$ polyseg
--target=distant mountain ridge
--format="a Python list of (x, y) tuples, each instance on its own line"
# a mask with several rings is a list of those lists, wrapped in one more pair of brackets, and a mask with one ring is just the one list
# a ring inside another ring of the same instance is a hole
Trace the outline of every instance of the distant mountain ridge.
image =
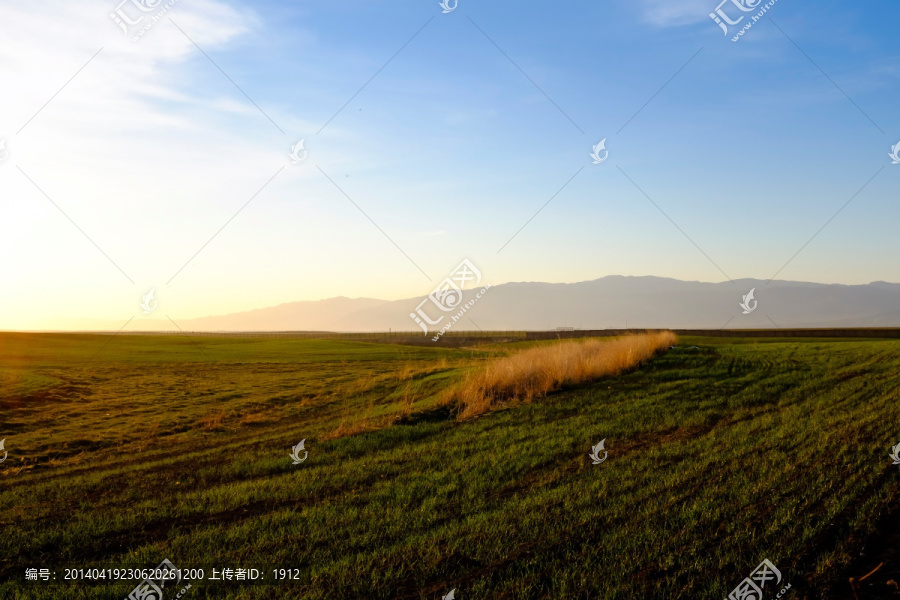
[[(608, 276), (600, 279), (576, 283), (506, 283), (491, 287), (454, 326), (454, 330), (544, 330), (565, 327), (584, 329), (630, 328), (707, 328), (884, 327), (900, 326), (900, 284), (879, 282), (862, 285), (823, 284), (806, 282), (742, 279), (731, 282), (709, 283), (648, 276)], [(178, 320), (179, 327), (186, 331), (302, 331), (368, 332), (375, 331), (421, 331), (410, 316), (425, 296), (395, 301), (340, 297), (317, 301), (295, 302), (233, 314)], [(171, 322), (163, 319), (146, 318), (133, 321), (128, 330), (172, 330)], [(757, 306), (750, 314), (743, 314), (740, 302), (752, 288)], [(429, 329), (436, 331), (447, 322), (446, 315), (429, 302), (424, 306), (433, 321), (444, 314), (444, 321)], [(474, 298), (475, 290), (464, 292), (464, 303)], [(111, 324), (97, 329), (118, 328)]]

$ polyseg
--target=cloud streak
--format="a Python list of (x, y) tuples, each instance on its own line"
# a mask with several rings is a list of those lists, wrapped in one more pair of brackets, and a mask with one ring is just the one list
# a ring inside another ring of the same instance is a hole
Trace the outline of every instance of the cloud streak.
[(691, 25), (709, 20), (709, 14), (715, 7), (717, 0), (641, 0), (639, 4), (642, 12), (642, 16), (645, 21), (657, 27), (675, 27)]

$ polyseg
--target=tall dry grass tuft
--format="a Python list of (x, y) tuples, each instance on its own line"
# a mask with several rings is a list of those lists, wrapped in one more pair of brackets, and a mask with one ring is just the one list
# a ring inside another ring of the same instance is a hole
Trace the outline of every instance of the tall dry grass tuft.
[(642, 363), (659, 351), (675, 344), (678, 338), (673, 332), (664, 332), (627, 336), (606, 341), (595, 340), (575, 340), (533, 348), (489, 362), (485, 367), (469, 375), (457, 386), (449, 390), (444, 398), (444, 403), (455, 403), (459, 409), (459, 418), (464, 419), (485, 413), (501, 404), (532, 401), (532, 399), (567, 386), (592, 381), (603, 377), (617, 375)]

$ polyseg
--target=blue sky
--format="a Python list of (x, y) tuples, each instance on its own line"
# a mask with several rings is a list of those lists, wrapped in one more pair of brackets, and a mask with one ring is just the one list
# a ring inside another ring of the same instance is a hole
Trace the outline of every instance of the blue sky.
[[(0, 78), (8, 92), (0, 101), (0, 138), (7, 137), (11, 156), (0, 165), (2, 328), (76, 327), (78, 319), (128, 319), (139, 298), (152, 287), (170, 315), (187, 318), (341, 295), (393, 299), (425, 295), (465, 257), (479, 266), (488, 281), (579, 281), (614, 274), (664, 276), (708, 282), (753, 277), (849, 284), (900, 280), (897, 193), (900, 170), (887, 155), (900, 138), (896, 103), (900, 73), (894, 32), (900, 8), (875, 2), (779, 2), (735, 44), (708, 18), (718, 2), (650, 0), (572, 4), (460, 1), (453, 13), (443, 14), (437, 2), (228, 2), (181, 0), (139, 42), (128, 42), (108, 17), (116, 1), (81, 4), (12, 2), (0, 9)], [(300, 165), (290, 164), (288, 150), (302, 137), (310, 154)], [(605, 137), (610, 156), (603, 164), (591, 164), (590, 148)]]

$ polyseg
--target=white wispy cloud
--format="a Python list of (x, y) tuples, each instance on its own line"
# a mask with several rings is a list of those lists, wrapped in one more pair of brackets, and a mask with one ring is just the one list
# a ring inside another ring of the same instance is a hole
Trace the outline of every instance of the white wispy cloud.
[[(138, 290), (165, 280), (286, 161), (286, 140), (167, 18), (161, 19), (138, 41), (130, 41), (109, 17), (118, 2), (101, 0), (70, 3), (57, 0), (43, 3), (0, 3), (0, 82), (0, 139), (6, 138), (11, 155), (0, 166), (0, 253), (19, 256), (0, 267), (2, 287), (16, 292), (1, 299), (9, 314), (23, 314), (23, 308), (52, 311), (52, 289), (76, 290), (91, 282), (94, 300), (72, 293), (65, 310), (69, 315), (114, 311), (103, 304), (132, 287), (95, 245), (135, 282)], [(214, 57), (259, 26), (254, 13), (211, 0), (180, 0), (167, 14), (204, 50)], [(212, 83), (202, 86), (193, 85), (198, 72)], [(285, 128), (297, 121), (283, 117)]]
[(690, 25), (709, 20), (709, 15), (715, 8), (718, 2), (717, 0), (639, 0), (644, 20), (658, 27), (672, 27)]

